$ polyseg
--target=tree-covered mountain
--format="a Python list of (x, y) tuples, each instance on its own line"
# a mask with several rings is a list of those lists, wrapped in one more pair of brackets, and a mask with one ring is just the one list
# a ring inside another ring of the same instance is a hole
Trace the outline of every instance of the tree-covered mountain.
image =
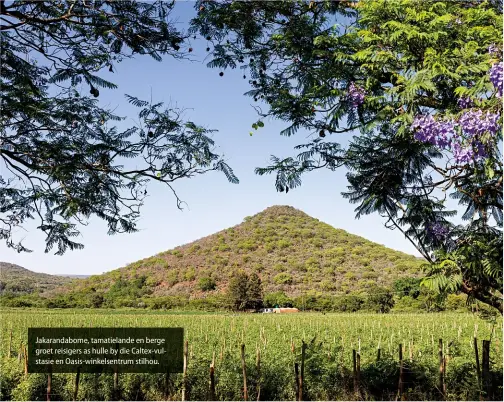
[(194, 299), (225, 292), (230, 278), (236, 271), (243, 270), (249, 274), (256, 272), (261, 279), (265, 294), (281, 291), (292, 298), (310, 292), (320, 292), (326, 294), (346, 294), (379, 286), (391, 287), (396, 280), (407, 277), (418, 277), (422, 260), (413, 256), (390, 249), (317, 220), (290, 206), (273, 206), (253, 216), (246, 217), (241, 224), (176, 248), (130, 264), (125, 267), (100, 275), (93, 276), (74, 283), (64, 289), (64, 293), (95, 292), (99, 294), (115, 294), (119, 297), (137, 297), (185, 296)]
[(67, 283), (71, 282), (73, 278), (62, 276), (34, 272), (17, 265), (5, 262), (0, 262), (0, 292), (5, 293), (19, 294), (40, 293), (45, 292)]

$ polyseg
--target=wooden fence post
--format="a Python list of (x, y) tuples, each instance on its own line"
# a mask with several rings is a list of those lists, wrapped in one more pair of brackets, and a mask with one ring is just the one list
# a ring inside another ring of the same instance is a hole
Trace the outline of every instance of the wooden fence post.
[(80, 378), (80, 365), (77, 369), (74, 385), (74, 388), (73, 401), (77, 401), (78, 393)]
[(299, 368), (298, 363), (295, 363), (294, 365), (295, 373), (296, 395), (296, 401), (299, 401)]
[(303, 339), (302, 344), (302, 346), (301, 351), (302, 349), (301, 358), (301, 367), (299, 381), (299, 401), (303, 401), (303, 393), (304, 375), (305, 361), (305, 357), (307, 345)]
[(215, 370), (213, 365), (214, 364), (210, 365), (210, 391), (209, 400), (211, 401), (215, 401), (215, 375), (214, 370)]
[(260, 401), (261, 384), (262, 380), (261, 375), (261, 359), (260, 350), (261, 349), (257, 348), (256, 355), (256, 366), (258, 379), (257, 390), (257, 401)]
[(188, 341), (186, 340), (184, 344), (183, 363), (183, 377), (182, 392), (182, 396), (181, 400), (184, 401), (186, 400), (186, 392), (187, 394), (186, 385), (187, 387), (186, 380), (187, 373), (188, 357)]
[(353, 382), (354, 394), (356, 398), (358, 394), (358, 389), (357, 370), (357, 354), (355, 349), (352, 350), (353, 370)]
[(357, 358), (357, 395), (358, 399), (361, 399), (360, 390), (360, 351), (358, 351), (356, 356)]
[(113, 381), (113, 387), (114, 397), (116, 401), (120, 399), (119, 396), (119, 386), (118, 369), (116, 365), (114, 372)]
[(243, 381), (243, 389), (244, 401), (248, 401), (247, 379), (246, 369), (245, 352), (245, 346), (243, 343), (241, 346), (241, 359), (242, 363)]
[(24, 374), (26, 378), (28, 375), (28, 355), (26, 347), (23, 344), (22, 348), (23, 352), (24, 366)]
[(51, 395), (52, 377), (52, 365), (49, 365), (49, 369), (47, 379), (46, 399), (49, 402), (51, 399)]
[(169, 370), (166, 374), (165, 372), (165, 377), (164, 390), (165, 400), (168, 400), (170, 396), (170, 373)]
[(490, 400), (491, 395), (490, 372), (490, 340), (483, 340), (482, 355), (482, 374), (483, 388), (485, 392), (486, 400)]
[(403, 399), (404, 385), (404, 377), (403, 356), (403, 351), (402, 344), (399, 344), (399, 374), (398, 395), (398, 399), (401, 400)]
[(445, 400), (446, 395), (445, 394), (444, 370), (443, 346), (443, 340), (439, 339), (438, 349), (439, 361), (439, 389), (441, 393), (442, 400)]
[(476, 337), (474, 337), (473, 340), (475, 354), (476, 366), (478, 385), (480, 398), (481, 400), (482, 393), (481, 395), (482, 385), (481, 372), (479, 355), (478, 346), (478, 342)]
[(9, 344), (8, 351), (8, 358), (12, 357), (11, 356), (12, 340), (13, 335), (12, 334), (12, 327), (10, 330)]

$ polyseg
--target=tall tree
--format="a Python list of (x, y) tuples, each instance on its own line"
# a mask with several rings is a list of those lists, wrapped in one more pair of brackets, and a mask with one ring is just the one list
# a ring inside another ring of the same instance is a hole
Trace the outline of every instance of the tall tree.
[(377, 313), (388, 313), (394, 305), (393, 292), (389, 289), (384, 287), (376, 286), (369, 289), (368, 296), (365, 304), (367, 308)]
[[(302, 174), (321, 168), (336, 169), (344, 165), (348, 170), (349, 189), (344, 196), (357, 205), (357, 217), (376, 212), (385, 218), (387, 227), (401, 231), (429, 263), (429, 273), (423, 283), (440, 292), (459, 290), (502, 311), (502, 162), (499, 147), (502, 137), (502, 1), (476, 1), (471, 2), (362, 0), (358, 2), (256, 2), (199, 2), (197, 18), (192, 21), (193, 30), (215, 42), (210, 68), (241, 68), (249, 71), (251, 90), (246, 93), (256, 101), (259, 120), (252, 125), (256, 129), (263, 127), (265, 118), (273, 117), (290, 123), (280, 134), (289, 136), (301, 129), (310, 130), (314, 140), (296, 147), (300, 152), (296, 157), (272, 158), (271, 166), (256, 169), (257, 174), (276, 173), (276, 190), (285, 192), (300, 185)], [(328, 138), (359, 130), (359, 134), (351, 139), (346, 149)], [(457, 211), (447, 209), (447, 195), (459, 201), (464, 224), (457, 224)]]
[(229, 281), (228, 286), (227, 294), (233, 309), (239, 311), (244, 310), (247, 306), (248, 301), (249, 281), (248, 275), (243, 271), (236, 271), (231, 277)]
[(252, 273), (248, 278), (247, 301), (247, 307), (253, 309), (260, 309), (263, 305), (263, 292), (261, 279), (259, 277), (256, 273)]
[(16, 229), (32, 219), (38, 220), (38, 228), (46, 234), (46, 252), (57, 246), (57, 254), (83, 246), (71, 239), (79, 234), (78, 227), (94, 215), (107, 222), (109, 234), (134, 231), (147, 190), (145, 185), (150, 181), (162, 182), (174, 193), (179, 209), (182, 204), (173, 187), (175, 181), (215, 170), (223, 171), (230, 182), (239, 182), (229, 167), (215, 152), (210, 130), (181, 119), (181, 110), (127, 96), (127, 100), (139, 108), (140, 127), (130, 127), (120, 130), (114, 125), (122, 118), (98, 104), (100, 89), (112, 90), (118, 87), (103, 76), (114, 72), (116, 64), (135, 55), (148, 55), (160, 62), (162, 56), (185, 58), (187, 34), (177, 30), (169, 19), (175, 2), (102, 1), (1, 1), (0, 5), (1, 70), (0, 166), (0, 237), (8, 246), (20, 251), (30, 251), (13, 237)]

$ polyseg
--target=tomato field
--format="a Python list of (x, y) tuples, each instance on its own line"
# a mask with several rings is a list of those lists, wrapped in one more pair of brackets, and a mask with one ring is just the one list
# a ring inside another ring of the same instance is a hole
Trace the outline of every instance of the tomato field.
[[(473, 400), (482, 397), (492, 399), (502, 397), (502, 321), (488, 322), (469, 314), (303, 314), (284, 315), (274, 314), (184, 314), (120, 310), (2, 310), (1, 355), (1, 400), (47, 400), (47, 374), (25, 373), (23, 350), (29, 327), (184, 327), (187, 344), (187, 370), (186, 374), (102, 374), (81, 374), (76, 392), (76, 374), (52, 374), (49, 399), (54, 400), (164, 400), (244, 400), (244, 373), (245, 371), (247, 400), (299, 400), (299, 377), (302, 376), (302, 396), (303, 400), (395, 399), (400, 391), (402, 399), (426, 400)], [(482, 340), (490, 340), (488, 372), (476, 364), (474, 342), (475, 336), (478, 340), (480, 360), (484, 353), (481, 349)], [(440, 352), (444, 362), (444, 374), (440, 376)], [(245, 366), (241, 359), (241, 345), (244, 345)], [(399, 359), (399, 345), (402, 345), (402, 364)], [(354, 369), (354, 356), (358, 363)]]

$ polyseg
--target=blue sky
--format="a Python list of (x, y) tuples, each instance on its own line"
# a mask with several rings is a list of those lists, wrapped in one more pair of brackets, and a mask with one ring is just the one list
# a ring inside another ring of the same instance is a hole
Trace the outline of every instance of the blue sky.
[[(85, 245), (84, 250), (68, 252), (62, 256), (44, 253), (44, 235), (35, 229), (35, 223), (25, 226), (26, 231), (18, 229), (17, 237), (24, 238), (25, 245), (35, 251), (28, 254), (19, 254), (0, 243), (0, 260), (18, 264), (30, 270), (55, 274), (96, 274), (118, 268), (135, 261), (198, 239), (242, 222), (244, 217), (255, 214), (272, 205), (291, 205), (320, 220), (388, 247), (415, 255), (419, 254), (400, 232), (386, 229), (382, 218), (374, 214), (355, 221), (352, 205), (340, 195), (347, 185), (344, 169), (335, 172), (321, 171), (306, 175), (302, 186), (288, 193), (277, 193), (274, 186), (274, 176), (256, 176), (253, 168), (268, 165), (270, 155), (285, 156), (296, 155), (293, 146), (305, 142), (309, 132), (301, 132), (290, 138), (280, 136), (279, 131), (288, 125), (278, 121), (265, 121), (265, 127), (250, 136), (251, 124), (258, 120), (252, 105), (252, 99), (242, 95), (250, 88), (241, 70), (227, 70), (221, 78), (218, 69), (208, 69), (202, 59), (206, 56), (206, 41), (194, 42), (193, 62), (165, 59), (161, 63), (142, 56), (116, 65), (116, 73), (103, 72), (103, 76), (120, 86), (117, 90), (100, 90), (100, 101), (116, 109), (117, 114), (129, 117), (123, 125), (132, 124), (137, 110), (127, 104), (124, 97), (126, 93), (147, 100), (152, 96), (154, 101), (171, 102), (187, 109), (186, 117), (201, 125), (218, 130), (213, 139), (240, 180), (238, 185), (230, 184), (222, 173), (216, 172), (176, 183), (175, 188), (180, 197), (188, 204), (182, 212), (177, 209), (175, 200), (168, 188), (152, 183), (138, 226), (140, 231), (136, 233), (108, 236), (105, 223), (93, 218), (87, 227), (81, 227), (82, 236), (77, 240)], [(193, 13), (193, 2), (182, 2), (177, 5), (176, 12), (182, 28)], [(349, 139), (347, 135), (338, 138), (343, 144)]]

